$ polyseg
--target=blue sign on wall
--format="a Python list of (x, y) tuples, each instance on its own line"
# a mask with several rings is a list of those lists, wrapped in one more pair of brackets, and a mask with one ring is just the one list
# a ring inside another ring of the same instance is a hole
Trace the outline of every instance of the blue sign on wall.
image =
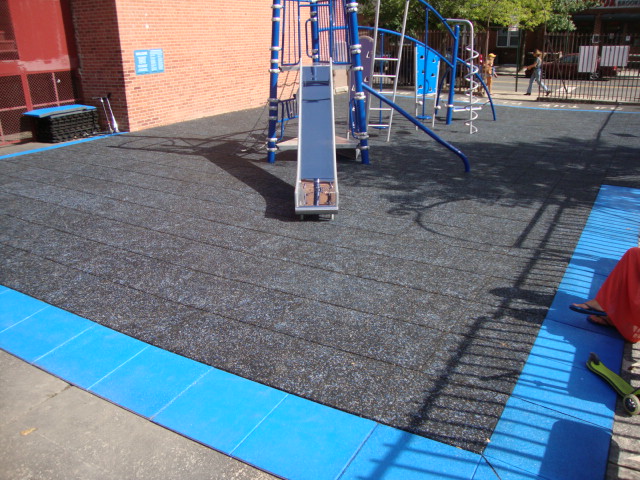
[(136, 74), (140, 75), (145, 74), (159, 73), (164, 72), (164, 57), (162, 49), (149, 49), (147, 50), (138, 50), (134, 51), (135, 64)]

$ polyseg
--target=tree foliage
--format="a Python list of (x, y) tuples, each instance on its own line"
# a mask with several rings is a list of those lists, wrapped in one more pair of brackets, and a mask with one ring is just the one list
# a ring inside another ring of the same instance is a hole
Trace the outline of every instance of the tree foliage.
[[(548, 31), (574, 30), (575, 26), (571, 18), (572, 14), (598, 4), (597, 0), (430, 0), (429, 4), (445, 18), (464, 18), (473, 21), (477, 29), (487, 29), (493, 26), (515, 26), (529, 31), (545, 23)], [(400, 32), (406, 0), (381, 0), (380, 15), (380, 26)], [(418, 0), (411, 0), (406, 29), (410, 34), (423, 31), (425, 26), (425, 6)], [(373, 22), (376, 0), (361, 0), (361, 11), (368, 24)], [(430, 28), (438, 28), (438, 24), (430, 15)]]
[(600, 2), (593, 0), (554, 0), (552, 3), (552, 9), (549, 16), (545, 19), (547, 31), (557, 32), (558, 31), (572, 31), (576, 29), (576, 27), (572, 19), (572, 15), (583, 10), (600, 5)]

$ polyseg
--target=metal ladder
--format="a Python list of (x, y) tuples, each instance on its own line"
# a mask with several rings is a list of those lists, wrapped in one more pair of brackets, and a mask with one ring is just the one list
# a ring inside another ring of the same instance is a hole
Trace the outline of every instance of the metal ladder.
[(470, 135), (475, 133), (479, 130), (473, 123), (478, 117), (477, 111), (483, 110), (479, 100), (474, 94), (476, 89), (481, 85), (474, 79), (479, 70), (478, 64), (474, 64), (474, 60), (479, 57), (479, 52), (475, 50), (474, 41), (474, 27), (472, 22), (466, 19), (447, 19), (447, 22), (462, 24), (469, 29), (464, 33), (469, 35), (469, 42), (463, 49), (468, 53), (468, 57), (463, 61), (469, 72), (465, 75), (468, 85), (465, 95), (468, 97), (468, 103), (461, 107), (454, 107), (453, 112), (468, 112), (469, 117), (465, 124), (469, 129)]
[[(395, 103), (397, 92), (399, 74), (405, 36), (407, 19), (410, 0), (405, 0), (405, 7), (403, 17), (401, 36), (400, 43), (396, 57), (388, 57), (384, 56), (384, 43), (383, 41), (380, 53), (378, 52), (379, 22), (380, 0), (377, 0), (374, 29), (374, 38), (370, 84), (374, 89), (378, 80), (380, 87), (378, 91), (385, 96), (390, 95), (393, 102)], [(386, 142), (390, 141), (394, 109), (385, 105), (380, 101), (377, 106), (373, 106), (373, 102), (370, 98), (367, 116), (367, 126), (369, 127), (387, 130), (387, 137)], [(384, 79), (393, 81), (393, 86), (391, 91), (385, 91), (383, 88)], [(394, 64), (393, 73), (385, 73), (385, 67), (389, 64)], [(377, 114), (377, 122), (371, 122), (372, 114)]]

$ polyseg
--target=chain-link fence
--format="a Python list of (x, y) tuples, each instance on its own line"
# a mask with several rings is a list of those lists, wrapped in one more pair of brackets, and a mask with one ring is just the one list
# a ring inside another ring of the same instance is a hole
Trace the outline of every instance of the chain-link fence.
[(16, 142), (27, 139), (32, 137), (31, 126), (27, 117), (23, 116), (25, 112), (35, 109), (53, 107), (77, 103), (78, 95), (74, 86), (73, 71), (56, 71), (52, 72), (25, 73), (17, 75), (0, 76), (0, 136), (0, 143), (7, 143)]

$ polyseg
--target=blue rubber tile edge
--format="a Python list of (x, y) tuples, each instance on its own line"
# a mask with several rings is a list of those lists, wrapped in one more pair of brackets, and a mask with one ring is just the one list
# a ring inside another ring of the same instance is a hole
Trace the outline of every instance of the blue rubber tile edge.
[(616, 330), (591, 324), (586, 317), (568, 309), (570, 303), (580, 303), (594, 296), (620, 257), (630, 248), (638, 245), (638, 234), (640, 230), (640, 190), (604, 185), (601, 189), (572, 258), (525, 366), (490, 440), (474, 480), (499, 478), (512, 480), (531, 479), (601, 479), (605, 477), (617, 395), (606, 383), (585, 368), (590, 352), (596, 352), (611, 370), (620, 371), (624, 342)]
[(7, 159), (29, 154), (35, 153), (61, 148), (80, 143), (88, 142), (115, 135), (122, 135), (128, 132), (118, 132), (116, 133), (97, 135), (93, 137), (85, 138), (73, 141), (57, 144), (53, 144), (49, 146), (36, 149), (28, 150), (0, 156), (0, 161)]
[(284, 478), (306, 480), (372, 478), (365, 472), (382, 472), (375, 478), (394, 479), (472, 479), (481, 459), (478, 455), (398, 430), (259, 384), (155, 347), (0, 285), (0, 348), (62, 379), (189, 438), (245, 462)]
[(187, 437), (274, 474), (290, 479), (456, 479), (463, 480), (604, 478), (616, 395), (584, 366), (589, 351), (597, 351), (609, 368), (620, 369), (623, 341), (614, 331), (591, 325), (583, 317), (567, 309), (567, 304), (592, 297), (622, 254), (637, 243), (638, 219), (627, 213), (640, 207), (640, 190), (603, 186), (573, 257), (526, 364), (483, 455), (474, 454), (315, 403), (236, 376), (152, 346), (0, 285), (0, 347), (32, 364)]

